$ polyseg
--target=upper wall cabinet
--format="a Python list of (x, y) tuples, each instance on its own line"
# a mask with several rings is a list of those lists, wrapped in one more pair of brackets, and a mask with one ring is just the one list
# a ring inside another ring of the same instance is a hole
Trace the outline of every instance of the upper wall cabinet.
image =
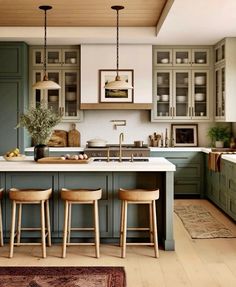
[(214, 97), (215, 109), (214, 107), (215, 115), (215, 120), (219, 122), (235, 122), (236, 120), (235, 105), (236, 107), (236, 96), (235, 98), (236, 90), (236, 52), (236, 38), (226, 38), (215, 45), (215, 75), (214, 80), (215, 86), (214, 93)]
[(48, 79), (56, 82), (61, 86), (61, 90), (32, 90), (32, 84), (43, 79), (43, 71), (44, 51), (42, 47), (30, 47), (30, 85), (31, 95), (30, 104), (34, 107), (41, 103), (56, 112), (59, 111), (63, 114), (62, 122), (78, 122), (83, 120), (83, 112), (79, 110), (80, 82), (79, 47), (48, 47), (46, 56)]
[(169, 47), (165, 48), (158, 48), (154, 49), (154, 66), (163, 67), (179, 66), (178, 67), (184, 66), (205, 67), (210, 65), (210, 49), (208, 48), (172, 48)]
[(169, 47), (154, 47), (153, 52), (153, 100), (152, 121), (155, 122), (173, 122), (183, 122), (187, 120), (191, 122), (200, 121), (208, 122), (212, 120), (212, 79), (213, 77), (211, 61), (211, 47), (205, 47), (201, 48), (195, 47)]

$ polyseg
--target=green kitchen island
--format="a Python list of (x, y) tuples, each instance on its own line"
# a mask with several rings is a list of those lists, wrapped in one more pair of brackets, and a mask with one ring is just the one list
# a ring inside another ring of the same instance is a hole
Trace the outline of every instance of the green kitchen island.
[[(158, 237), (160, 245), (166, 250), (174, 250), (175, 248), (173, 233), (173, 210), (174, 188), (174, 176), (175, 166), (163, 157), (155, 158), (148, 158), (147, 162), (141, 161), (139, 162), (95, 161), (91, 159), (88, 164), (42, 164), (34, 162), (32, 157), (27, 157), (22, 161), (7, 162), (0, 156), (0, 187), (4, 188), (3, 209), (3, 215), (4, 237), (8, 240), (11, 221), (11, 204), (8, 198), (8, 191), (11, 187), (20, 188), (47, 188), (52, 187), (53, 193), (50, 203), (52, 234), (53, 242), (61, 242), (63, 233), (64, 213), (64, 206), (63, 202), (60, 198), (60, 189), (64, 187), (69, 188), (102, 188), (103, 191), (102, 198), (99, 202), (100, 237), (102, 242), (118, 242), (119, 237), (120, 219), (120, 202), (118, 198), (118, 192), (119, 188), (160, 188), (160, 197), (157, 203)], [(144, 205), (133, 205), (129, 207), (128, 218), (128, 225), (132, 227), (139, 226), (144, 227), (148, 222), (148, 208)], [(72, 226), (91, 226), (93, 222), (91, 207), (87, 205), (73, 207), (72, 214)], [(23, 207), (23, 227), (40, 225), (40, 220), (38, 206), (34, 205)], [(92, 231), (80, 232), (72, 232), (72, 241), (76, 238), (82, 241), (89, 240), (93, 237)], [(145, 239), (149, 236), (143, 232), (129, 231), (128, 236), (129, 240), (138, 240)], [(26, 240), (30, 233), (24, 232), (21, 237)], [(39, 234), (32, 234), (31, 232), (30, 236), (39, 237)]]

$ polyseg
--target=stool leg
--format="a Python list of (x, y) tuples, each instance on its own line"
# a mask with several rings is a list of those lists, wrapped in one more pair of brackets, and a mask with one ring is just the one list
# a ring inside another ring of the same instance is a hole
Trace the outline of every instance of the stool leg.
[(150, 224), (149, 222), (150, 234), (150, 242), (152, 243), (154, 242), (153, 235), (153, 218), (152, 209), (152, 205), (150, 202), (149, 207), (149, 216)]
[(42, 250), (42, 257), (45, 258), (46, 258), (46, 246), (45, 233), (46, 235), (45, 230), (45, 205), (44, 207), (45, 201), (41, 201), (41, 234)]
[(125, 201), (121, 200), (121, 212), (120, 227), (120, 247), (124, 246), (123, 245), (123, 236), (124, 228), (123, 224), (124, 218), (123, 220), (124, 214), (124, 202)]
[(122, 256), (120, 257), (125, 258), (126, 256), (126, 245), (127, 229), (127, 206), (128, 204), (126, 200), (124, 200), (124, 209), (123, 224), (123, 228), (122, 243)]
[(68, 201), (65, 201), (64, 219), (64, 227), (63, 242), (62, 254), (62, 258), (65, 258), (66, 254), (66, 247), (67, 239), (68, 223)]
[(17, 243), (20, 243), (21, 233), (21, 229), (22, 213), (22, 204), (20, 203), (18, 207), (18, 217), (17, 232)]
[(68, 230), (67, 243), (70, 243), (71, 233), (71, 217), (72, 209), (72, 205), (73, 204), (69, 203), (68, 208)]
[(95, 247), (96, 257), (99, 258), (100, 256), (99, 243), (100, 245), (99, 238), (99, 225), (98, 208), (98, 202), (96, 199), (94, 202), (94, 217), (95, 233)]
[(48, 246), (51, 246), (51, 233), (50, 218), (49, 204), (49, 200), (46, 200), (46, 215), (47, 225), (48, 239), (47, 237), (48, 241)]
[(153, 222), (153, 229), (154, 243), (155, 257), (158, 258), (159, 256), (158, 243), (157, 230), (157, 226), (156, 211), (156, 204), (154, 199), (152, 202), (152, 206)]
[(12, 216), (11, 227), (10, 242), (10, 250), (9, 257), (12, 258), (13, 256), (14, 243), (15, 231), (15, 224), (16, 208), (16, 203), (13, 199), (12, 206)]
[(1, 201), (0, 204), (0, 246), (3, 246), (4, 245), (3, 240), (3, 232), (2, 217), (2, 212)]

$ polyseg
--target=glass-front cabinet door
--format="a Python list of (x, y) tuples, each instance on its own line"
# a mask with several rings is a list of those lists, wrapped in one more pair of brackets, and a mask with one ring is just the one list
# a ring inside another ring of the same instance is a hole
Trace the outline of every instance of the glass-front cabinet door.
[(192, 65), (195, 66), (209, 66), (209, 53), (210, 53), (209, 49), (192, 49)]
[(190, 94), (191, 90), (190, 86), (191, 82), (191, 75), (190, 71), (186, 71), (182, 70), (180, 71), (174, 71), (174, 86), (173, 109), (172, 113), (174, 118), (185, 119), (190, 118), (191, 114), (191, 101)]
[(225, 41), (222, 41), (218, 43), (215, 47), (215, 64), (219, 63), (225, 59)]
[(217, 120), (219, 120), (224, 119), (225, 113), (225, 67), (223, 66), (224, 67), (219, 67), (215, 69), (215, 116)]
[(72, 70), (70, 71), (63, 71), (63, 83), (64, 81), (63, 94), (62, 101), (63, 101), (62, 105), (64, 108), (63, 112), (64, 118), (65, 119), (70, 120), (74, 120), (78, 119), (78, 106), (79, 108), (78, 95), (79, 88), (78, 84), (79, 82), (78, 75), (79, 75), (78, 71), (74, 71)]
[(154, 65), (157, 66), (172, 66), (173, 62), (172, 55), (172, 49), (155, 49), (154, 52)]
[(79, 50), (77, 49), (62, 49), (62, 62), (64, 66), (79, 66)]
[(155, 117), (157, 117), (161, 119), (171, 119), (173, 115), (172, 114), (172, 71), (163, 70), (161, 71), (157, 71), (155, 72), (154, 85), (154, 91), (155, 95), (154, 98), (154, 102), (155, 108), (154, 106)]
[(174, 54), (174, 58), (173, 62), (175, 66), (190, 66), (191, 64), (191, 50), (189, 49), (175, 49), (173, 50)]
[[(57, 89), (59, 90), (49, 90), (45, 91), (46, 95), (46, 100), (48, 108), (52, 110), (56, 113), (58, 113), (60, 109), (61, 105), (61, 89)], [(61, 86), (62, 85), (61, 81), (61, 77), (60, 72), (56, 71), (48, 71), (48, 79), (57, 83)]]
[(192, 100), (191, 117), (193, 117), (200, 120), (200, 119), (204, 119), (209, 117), (209, 71), (199, 70), (195, 71), (192, 71)]

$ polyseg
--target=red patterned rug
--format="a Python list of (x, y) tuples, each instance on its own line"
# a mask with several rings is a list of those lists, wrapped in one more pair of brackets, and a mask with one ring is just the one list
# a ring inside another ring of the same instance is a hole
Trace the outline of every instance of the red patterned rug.
[(126, 281), (125, 272), (123, 267), (0, 267), (0, 287), (63, 287), (126, 287)]

